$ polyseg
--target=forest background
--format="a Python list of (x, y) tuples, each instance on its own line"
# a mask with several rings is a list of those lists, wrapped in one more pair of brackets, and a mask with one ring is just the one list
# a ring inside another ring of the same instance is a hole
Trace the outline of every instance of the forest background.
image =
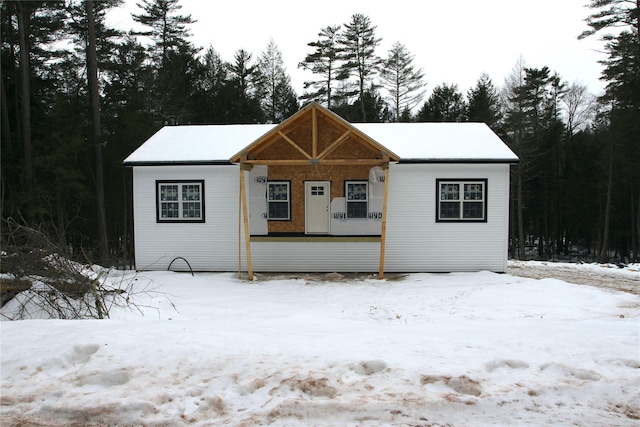
[(141, 0), (133, 18), (139, 30), (126, 32), (107, 26), (108, 11), (122, 6), (122, 0), (4, 1), (0, 4), (1, 58), (1, 171), (0, 194), (3, 243), (14, 222), (41, 230), (72, 254), (103, 263), (128, 265), (133, 253), (131, 171), (121, 165), (124, 158), (165, 124), (280, 123), (309, 101), (318, 101), (351, 122), (429, 121), (434, 122), (485, 122), (520, 156), (521, 162), (512, 168), (509, 252), (513, 258), (591, 260), (628, 262), (640, 258), (640, 0), (591, 0), (583, 34), (575, 37), (600, 37), (604, 42), (603, 71), (604, 92), (596, 97), (583, 84), (567, 82), (550, 67), (529, 67), (521, 57), (500, 86), (496, 84), (484, 73), (465, 93), (454, 83), (433, 83), (428, 96), (424, 70), (414, 65), (414, 55), (399, 41), (382, 54), (375, 24), (364, 14), (354, 14), (347, 23), (318, 28), (318, 39), (307, 41), (308, 53), (296, 66), (309, 71), (314, 78), (304, 82), (303, 93), (296, 93), (276, 42), (265, 39), (265, 51), (256, 53), (238, 49), (231, 58), (223, 59), (213, 46), (199, 47), (189, 42), (189, 28), (195, 19), (181, 13), (180, 0)]

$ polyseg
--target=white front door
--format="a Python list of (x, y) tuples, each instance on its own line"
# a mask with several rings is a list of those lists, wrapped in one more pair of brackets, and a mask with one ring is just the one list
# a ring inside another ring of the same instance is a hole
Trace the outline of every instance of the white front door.
[(305, 183), (305, 232), (308, 234), (329, 234), (330, 230), (330, 182), (322, 181), (310, 181)]

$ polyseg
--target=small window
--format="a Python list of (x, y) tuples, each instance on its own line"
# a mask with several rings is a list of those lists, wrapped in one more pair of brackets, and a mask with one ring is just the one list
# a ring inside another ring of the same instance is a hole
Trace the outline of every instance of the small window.
[(171, 182), (163, 181), (157, 181), (157, 222), (204, 222), (204, 180), (199, 181), (175, 181)]
[(268, 182), (268, 193), (267, 197), (268, 211), (268, 220), (290, 220), (290, 183), (288, 182), (270, 181), (272, 182)]
[(437, 191), (438, 195), (437, 206), (437, 221), (471, 221), (482, 222), (486, 221), (486, 202), (487, 180), (467, 180), (463, 181), (445, 180), (437, 180)]
[(368, 215), (368, 181), (347, 181), (345, 190), (346, 196), (346, 215), (348, 219), (366, 219)]

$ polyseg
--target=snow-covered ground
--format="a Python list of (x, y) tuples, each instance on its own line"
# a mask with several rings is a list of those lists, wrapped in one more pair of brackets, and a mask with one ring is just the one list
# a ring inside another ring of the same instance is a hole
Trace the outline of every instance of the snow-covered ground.
[[(109, 320), (30, 320), (1, 322), (1, 426), (90, 426), (94, 425), (195, 426), (523, 426), (637, 426), (640, 421), (640, 295), (615, 289), (573, 284), (550, 278), (538, 279), (490, 273), (412, 274), (380, 281), (369, 277), (265, 276), (254, 282), (238, 280), (234, 274), (142, 273), (113, 271), (110, 279), (146, 291), (133, 296), (138, 309), (113, 308)], [(635, 266), (622, 269), (591, 266), (588, 275), (595, 281), (605, 271), (640, 287), (640, 270)], [(510, 263), (510, 269), (542, 272), (540, 277), (554, 277), (544, 263)], [(575, 273), (588, 267), (562, 265)], [(0, 313), (7, 316), (15, 300), (6, 305)]]

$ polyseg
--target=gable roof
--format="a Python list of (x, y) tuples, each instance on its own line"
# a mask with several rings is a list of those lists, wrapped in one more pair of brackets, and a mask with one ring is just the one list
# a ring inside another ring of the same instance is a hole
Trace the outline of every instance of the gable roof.
[(264, 162), (273, 163), (282, 162), (304, 164), (312, 163), (314, 164), (350, 161), (363, 161), (367, 159), (374, 162), (385, 161), (399, 161), (399, 156), (367, 135), (333, 112), (315, 102), (311, 102), (303, 108), (232, 157), (231, 161), (235, 163), (240, 162), (259, 163)]
[[(323, 107), (316, 110), (322, 112), (323, 117), (349, 132), (371, 150), (381, 152), (389, 156), (390, 160), (404, 163), (518, 163), (518, 158), (500, 138), (484, 123), (349, 123)], [(229, 164), (240, 161), (245, 154), (257, 152), (276, 138), (283, 138), (279, 132), (285, 133), (289, 126), (294, 126), (309, 114), (309, 105), (281, 124), (197, 125), (164, 126), (123, 161), (126, 166), (174, 164)], [(315, 153), (297, 147), (307, 157)]]

